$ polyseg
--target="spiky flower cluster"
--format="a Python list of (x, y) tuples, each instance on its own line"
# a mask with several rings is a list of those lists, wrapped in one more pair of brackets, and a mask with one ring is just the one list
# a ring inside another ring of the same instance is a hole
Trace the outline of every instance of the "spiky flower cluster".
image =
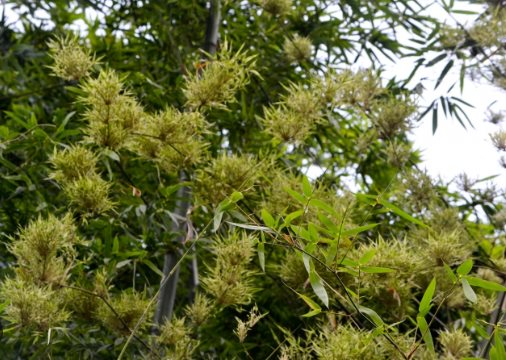
[(199, 341), (193, 338), (192, 330), (185, 322), (185, 318), (174, 318), (169, 321), (167, 321), (161, 326), (158, 338), (159, 343), (167, 346), (167, 359), (193, 359), (192, 355), (198, 346), (199, 345)]
[(292, 38), (287, 37), (284, 42), (283, 48), (285, 55), (289, 62), (294, 63), (300, 63), (310, 58), (312, 54), (313, 46), (311, 41), (308, 37), (300, 36), (299, 34), (295, 34)]
[(70, 36), (58, 38), (49, 42), (48, 45), (54, 64), (50, 67), (55, 75), (69, 81), (76, 81), (88, 75), (92, 67), (97, 64), (95, 57), (88, 51), (79, 46), (77, 37)]
[(264, 109), (264, 116), (263, 121), (266, 131), (272, 135), (277, 140), (281, 142), (288, 142), (299, 143), (304, 141), (311, 133), (314, 129), (317, 123), (321, 121), (321, 116), (322, 99), (320, 94), (316, 93), (315, 88), (307, 88), (302, 85), (291, 84), (287, 89), (287, 93), (282, 98), (276, 105)]
[(26, 228), (22, 229), (10, 247), (10, 251), (16, 256), (18, 266), (16, 270), (17, 275), (25, 281), (31, 282), (40, 285), (57, 285), (65, 282), (73, 261), (75, 254), (74, 246), (81, 241), (76, 234), (76, 228), (73, 222), (71, 215), (67, 214), (66, 216), (60, 219), (51, 214), (45, 219), (40, 217), (30, 223)]
[(412, 155), (412, 150), (410, 145), (396, 140), (395, 140), (388, 143), (385, 149), (386, 154), (388, 163), (392, 166), (399, 168), (403, 168), (405, 166)]
[(285, 15), (289, 12), (290, 12), (292, 4), (292, 0), (260, 0), (258, 1), (261, 7), (267, 12), (275, 16), (281, 16)]
[(218, 305), (222, 307), (236, 305), (243, 305), (250, 302), (255, 289), (251, 286), (253, 272), (247, 268), (254, 253), (253, 247), (256, 239), (253, 237), (244, 233), (232, 233), (226, 237), (216, 239), (212, 247), (216, 260), (215, 264), (209, 267), (208, 275), (203, 279), (203, 283), (206, 289), (215, 299)]
[(357, 106), (364, 110), (369, 110), (374, 102), (382, 95), (386, 94), (386, 90), (381, 85), (379, 77), (374, 74), (372, 70), (360, 70), (354, 73), (350, 70), (346, 70), (337, 74), (336, 74), (329, 80), (335, 84), (333, 88), (338, 89), (335, 95), (336, 97), (336, 102), (338, 105), (354, 107)]
[[(145, 299), (141, 293), (137, 292), (130, 292), (122, 291), (119, 295), (109, 298), (108, 301), (115, 311), (114, 313), (105, 302), (101, 302), (98, 310), (97, 316), (106, 327), (120, 334), (129, 335), (132, 329), (136, 327), (138, 322), (141, 321), (141, 322), (138, 328), (143, 329), (147, 327), (149, 322), (146, 320), (151, 318), (152, 312), (149, 306), (149, 299)], [(145, 314), (144, 318), (141, 317)]]
[(476, 22), (474, 26), (469, 29), (468, 32), (472, 39), (476, 41), (479, 44), (486, 47), (501, 46), (506, 36), (506, 10), (502, 9), (501, 10), (492, 12), (487, 16), (482, 17)]
[(441, 29), (441, 34), (439, 40), (441, 44), (444, 48), (453, 48), (457, 47), (459, 43), (463, 41), (465, 37), (465, 30), (459, 28), (447, 26), (443, 25)]
[(96, 169), (97, 157), (93, 152), (82, 146), (78, 145), (67, 148), (61, 151), (56, 151), (51, 158), (51, 162), (56, 170), (50, 175), (61, 184), (66, 195), (74, 207), (85, 216), (92, 215), (101, 214), (111, 209), (114, 206), (108, 196), (109, 194), (110, 184), (101, 178)]
[(3, 281), (0, 291), (0, 298), (8, 304), (5, 310), (5, 318), (11, 322), (19, 325), (24, 328), (31, 329), (35, 331), (46, 332), (50, 327), (61, 326), (68, 320), (70, 313), (63, 308), (63, 300), (57, 290), (53, 290), (49, 285), (37, 286), (36, 284), (17, 278), (15, 279), (7, 279)]
[(253, 158), (245, 155), (223, 155), (212, 160), (209, 166), (198, 171), (197, 174), (194, 191), (196, 196), (202, 203), (216, 205), (229, 196), (235, 191), (241, 192), (245, 195), (251, 194), (255, 192), (254, 188), (260, 181), (262, 174), (262, 164), (258, 162)]
[(55, 289), (66, 283), (70, 269), (72, 268), (75, 255), (75, 247), (80, 241), (76, 234), (76, 229), (72, 221), (71, 215), (67, 214), (64, 218), (59, 219), (50, 214), (46, 219), (40, 218), (30, 222), (28, 226), (20, 231), (17, 238), (13, 240), (10, 250), (17, 260), (16, 277), (12, 279), (6, 279), (3, 283), (0, 290), (0, 297), (8, 303), (6, 312), (9, 319), (15, 323), (43, 331), (53, 326), (59, 325), (67, 319), (69, 315), (63, 308), (63, 295)]
[(208, 61), (203, 64), (201, 70), (187, 77), (183, 92), (187, 100), (187, 106), (191, 109), (201, 109), (212, 108), (227, 109), (226, 105), (235, 101), (235, 95), (237, 91), (248, 84), (251, 76), (259, 74), (254, 70), (255, 64), (255, 56), (248, 55), (241, 47), (238, 51), (234, 53), (228, 44), (224, 43), (221, 50), (214, 59)]
[(406, 316), (412, 308), (411, 301), (416, 290), (419, 286), (419, 276), (422, 274), (424, 267), (423, 259), (416, 248), (406, 240), (389, 241), (379, 238), (376, 242), (366, 245), (362, 245), (356, 250), (352, 252), (351, 256), (357, 260), (367, 253), (371, 253), (375, 254), (367, 265), (392, 269), (393, 272), (382, 274), (371, 274), (363, 273), (358, 277), (354, 277), (353, 280), (360, 289), (360, 294), (366, 299), (370, 299), (371, 303), (379, 314), (385, 318), (393, 319), (398, 321)]
[(131, 94), (124, 90), (122, 80), (113, 70), (105, 70), (100, 72), (97, 78), (89, 79), (82, 85), (82, 89), (85, 95), (80, 98), (80, 101), (85, 104), (88, 108), (84, 115), (85, 118), (88, 122), (88, 126), (85, 130), (89, 141), (102, 147), (116, 150), (130, 146), (132, 141), (133, 134), (137, 131), (145, 116), (143, 109)]
[(168, 171), (178, 170), (182, 168), (188, 168), (200, 161), (206, 146), (202, 139), (202, 135), (206, 128), (207, 124), (202, 114), (198, 112), (181, 112), (173, 108), (168, 108), (161, 112), (155, 115), (146, 117), (135, 142), (135, 146), (141, 154), (159, 163), (162, 168)]
[(442, 346), (443, 350), (443, 359), (448, 360), (454, 360), (461, 359), (468, 356), (472, 355), (472, 341), (470, 337), (461, 330), (459, 328), (458, 330), (448, 331), (441, 332), (439, 336), (439, 341)]
[(490, 137), (494, 146), (500, 151), (506, 151), (506, 131), (501, 130), (489, 135), (491, 136)]
[(324, 360), (338, 359), (357, 360), (367, 359), (374, 360), (394, 359), (399, 358), (389, 347), (384, 339), (376, 336), (371, 332), (366, 331), (353, 328), (349, 326), (340, 326), (332, 331), (329, 329), (324, 329), (313, 341), (313, 349), (318, 358)]
[(242, 344), (245, 340), (249, 331), (265, 316), (267, 315), (267, 313), (261, 314), (256, 304), (255, 304), (248, 314), (248, 320), (244, 321), (237, 317), (236, 318), (237, 322), (237, 326), (234, 332)]
[(409, 98), (403, 98), (391, 97), (386, 99), (377, 100), (373, 102), (371, 109), (370, 117), (378, 132), (380, 138), (385, 139), (392, 139), (396, 134), (403, 133), (410, 129), (409, 119), (412, 114), (416, 111), (416, 107)]
[(208, 318), (212, 316), (213, 309), (211, 301), (206, 297), (198, 292), (192, 304), (188, 305), (185, 309), (186, 316), (190, 321), (193, 327), (197, 328), (203, 324)]

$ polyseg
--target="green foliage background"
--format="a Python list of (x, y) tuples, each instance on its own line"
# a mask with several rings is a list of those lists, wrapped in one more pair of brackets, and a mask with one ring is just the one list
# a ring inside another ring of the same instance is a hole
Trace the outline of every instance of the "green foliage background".
[[(416, 56), (421, 67), (448, 59), (437, 86), (455, 63), (463, 64), (465, 71), (490, 70), (489, 56), (467, 68), (477, 51), (487, 52), (502, 47), (484, 37), (474, 28), (460, 32), (444, 28), (424, 12), (425, 3), (412, 0), (386, 1), (291, 1), (285, 0), (211, 1), (220, 11), (218, 52), (202, 53), (212, 11), (206, 1), (92, 1), (7, 1), (21, 19), (13, 25), (3, 16), (0, 37), (0, 203), (1, 349), (8, 358), (144, 358), (417, 359), (504, 358), (503, 334), (504, 276), (506, 269), (503, 207), (496, 189), (478, 190), (477, 182), (463, 177), (459, 193), (419, 169), (420, 156), (406, 136), (420, 115), (433, 110), (435, 131), (439, 106), (462, 122), (458, 98), (440, 98), (427, 109), (417, 109), (417, 96), (408, 88), (409, 79), (381, 79), (381, 57)], [(174, 312), (162, 322), (156, 321), (160, 284), (165, 282), (167, 254), (179, 260)], [(504, 19), (502, 5), (490, 2), (475, 25), (486, 20), (500, 30)], [(408, 31), (419, 48), (408, 47), (395, 37), (400, 28)], [(370, 57), (374, 69), (356, 69), (351, 67), (362, 56)], [(312, 164), (325, 171), (310, 181), (305, 175)], [(456, 2), (441, 3), (451, 13)], [(501, 136), (493, 140), (501, 150)]]

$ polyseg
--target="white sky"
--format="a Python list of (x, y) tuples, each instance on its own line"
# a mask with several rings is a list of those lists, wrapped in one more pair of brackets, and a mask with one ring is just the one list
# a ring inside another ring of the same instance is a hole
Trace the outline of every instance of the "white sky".
[[(490, 108), (495, 111), (506, 110), (501, 107), (506, 97), (506, 92), (486, 83), (474, 81), (467, 76), (464, 85), (464, 90), (461, 95), (459, 88), (460, 65), (457, 60), (454, 66), (437, 90), (433, 90), (438, 76), (448, 61), (447, 58), (431, 68), (420, 68), (411, 84), (413, 88), (421, 79), (428, 78), (422, 82), (425, 88), (418, 105), (427, 106), (436, 98), (443, 95), (449, 95), (445, 92), (452, 83), (458, 83), (450, 94), (472, 104), (475, 108), (463, 106), (475, 129), (467, 125), (467, 120), (463, 119), (466, 124), (467, 130), (462, 127), (457, 119), (445, 118), (440, 105), (437, 133), (432, 135), (432, 111), (429, 112), (413, 131), (411, 138), (415, 144), (415, 148), (422, 150), (423, 165), (432, 176), (436, 177), (440, 176), (447, 181), (454, 180), (458, 174), (466, 173), (471, 178), (480, 179), (493, 175), (500, 175), (493, 180), (500, 188), (506, 188), (506, 169), (502, 168), (499, 162), (501, 155), (492, 144), (489, 134), (499, 130), (501, 125), (495, 125), (485, 121), (489, 106), (495, 101), (498, 101)], [(386, 64), (384, 74), (387, 79), (395, 76), (399, 79), (406, 78), (414, 67), (413, 57)], [(434, 5), (430, 10), (431, 15), (440, 18), (442, 22), (454, 23), (440, 6)], [(455, 7), (462, 10), (482, 11), (482, 6), (469, 4), (464, 1), (458, 1)], [(456, 19), (462, 24), (471, 23), (477, 15), (455, 15)], [(438, 54), (431, 56), (427, 54), (426, 59), (431, 59)]]
[[(440, 110), (437, 133), (432, 136), (432, 116), (431, 112), (421, 121), (413, 131), (411, 136), (416, 148), (422, 150), (423, 165), (432, 176), (440, 176), (448, 182), (458, 175), (465, 172), (472, 178), (480, 179), (493, 175), (500, 175), (492, 181), (502, 188), (506, 188), (506, 170), (499, 165), (500, 155), (491, 143), (489, 134), (498, 130), (499, 126), (484, 122), (489, 105), (493, 102), (497, 101), (493, 109), (497, 111), (501, 110), (500, 105), (506, 97), (506, 93), (488, 84), (478, 84), (467, 77), (463, 94), (455, 87), (452, 94), (474, 105), (474, 109), (464, 107), (475, 128), (464, 129), (456, 119), (446, 119)], [(433, 91), (435, 80), (448, 60), (444, 60), (435, 66), (428, 69), (420, 68), (411, 85), (416, 85), (423, 77), (428, 79), (422, 82), (426, 89), (419, 101), (420, 106), (427, 105), (438, 96), (444, 95), (449, 85), (458, 80), (460, 67), (456, 63), (437, 92)], [(394, 76), (398, 79), (406, 78), (414, 66), (413, 58), (400, 59), (393, 63), (386, 60), (384, 78), (388, 79)], [(450, 24), (453, 22), (437, 4), (430, 9), (431, 14)], [(457, 7), (464, 10), (475, 10), (479, 12), (482, 8), (477, 5), (471, 5), (459, 0)], [(459, 22), (464, 24), (473, 20), (475, 16), (460, 15), (456, 17)], [(17, 17), (10, 8), (6, 8), (6, 15), (13, 23)], [(85, 24), (77, 24), (78, 27)], [(363, 64), (367, 66), (367, 60)], [(40, 16), (45, 17), (41, 12)]]

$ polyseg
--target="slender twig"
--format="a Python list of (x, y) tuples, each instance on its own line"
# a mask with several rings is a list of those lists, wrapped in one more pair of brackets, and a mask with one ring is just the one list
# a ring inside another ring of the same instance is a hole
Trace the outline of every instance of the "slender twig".
[[(133, 332), (128, 325), (114, 308), (110, 302), (103, 296), (99, 294), (89, 290), (75, 286), (60, 284), (60, 286), (71, 289), (75, 290), (80, 291), (89, 295), (97, 297), (103, 301), (106, 306), (107, 306), (120, 322), (125, 329), (132, 335)], [(142, 339), (135, 335), (133, 335), (133, 339), (134, 338), (159, 359), (163, 358), (157, 353), (153, 351), (152, 347), (145, 343)]]

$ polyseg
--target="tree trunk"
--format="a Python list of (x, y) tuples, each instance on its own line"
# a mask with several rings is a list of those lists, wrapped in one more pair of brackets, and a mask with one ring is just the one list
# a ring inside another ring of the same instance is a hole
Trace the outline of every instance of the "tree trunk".
[[(173, 270), (181, 256), (181, 251), (171, 249), (165, 254), (163, 271), (163, 275), (157, 308), (155, 314), (155, 322), (158, 326), (171, 319), (175, 302), (177, 285), (179, 278), (179, 267)], [(204, 44), (203, 49), (207, 54), (212, 55), (216, 52), (218, 43), (219, 33), (219, 27), (221, 20), (221, 0), (211, 0)], [(191, 203), (191, 192), (189, 188), (185, 186), (180, 188), (177, 194), (177, 199), (175, 213), (179, 221), (173, 223), (173, 232), (177, 234), (176, 242), (181, 243), (185, 240), (186, 229), (187, 225), (185, 219)], [(199, 284), (196, 255), (194, 254), (190, 265), (191, 269), (191, 274), (189, 288), (189, 296), (191, 301)], [(183, 182), (187, 180), (183, 172), (181, 171), (179, 181)], [(174, 271), (170, 277), (171, 271)]]

